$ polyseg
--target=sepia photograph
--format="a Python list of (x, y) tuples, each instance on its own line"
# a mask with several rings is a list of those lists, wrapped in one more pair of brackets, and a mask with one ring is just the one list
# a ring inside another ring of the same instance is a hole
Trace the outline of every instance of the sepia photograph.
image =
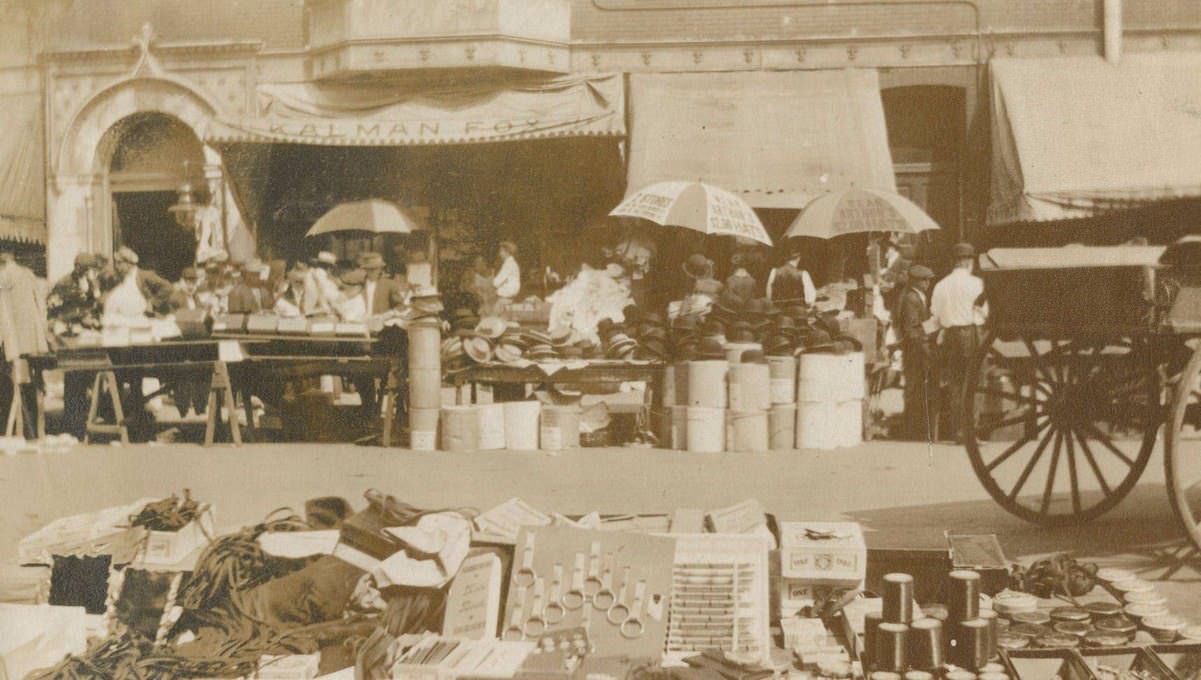
[(0, 0), (0, 487), (0, 680), (1201, 680), (1201, 0)]

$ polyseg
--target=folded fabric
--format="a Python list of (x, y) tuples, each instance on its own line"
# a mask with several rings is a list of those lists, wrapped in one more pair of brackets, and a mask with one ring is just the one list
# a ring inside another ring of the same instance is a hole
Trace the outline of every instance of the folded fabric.
[(421, 517), (415, 526), (385, 528), (384, 531), (403, 543), (403, 549), (381, 561), (371, 573), (377, 584), (381, 589), (393, 586), (440, 588), (450, 581), (458, 571), (470, 548), (471, 532), (471, 521), (457, 513), (435, 513)]

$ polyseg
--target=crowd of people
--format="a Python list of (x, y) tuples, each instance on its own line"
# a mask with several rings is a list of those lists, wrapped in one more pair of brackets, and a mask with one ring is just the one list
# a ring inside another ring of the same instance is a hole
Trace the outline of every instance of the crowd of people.
[(204, 310), (214, 315), (272, 313), (280, 317), (327, 317), (346, 322), (358, 322), (402, 308), (411, 296), (410, 286), (404, 278), (386, 275), (383, 256), (373, 252), (362, 252), (354, 262), (340, 265), (333, 253), (323, 251), (309, 261), (298, 260), (289, 266), (280, 260), (269, 265), (257, 260), (234, 263), (220, 256), (183, 270), (178, 281), (170, 283), (154, 272), (139, 268), (139, 255), (123, 246), (111, 258), (83, 253), (76, 257), (73, 270), (54, 285), (46, 303), (53, 333), (64, 338), (108, 325), (173, 314), (183, 310)]

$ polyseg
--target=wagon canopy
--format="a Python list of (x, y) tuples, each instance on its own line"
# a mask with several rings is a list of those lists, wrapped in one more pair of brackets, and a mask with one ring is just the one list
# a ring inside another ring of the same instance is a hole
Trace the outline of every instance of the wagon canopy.
[(994, 59), (991, 63), (993, 168), (988, 220), (990, 224), (1086, 217), (1110, 210), (1139, 206), (1157, 201), (1201, 196), (1201, 87), (1201, 54), (1175, 53), (1128, 54), (1116, 65), (1095, 56), (1024, 59)]

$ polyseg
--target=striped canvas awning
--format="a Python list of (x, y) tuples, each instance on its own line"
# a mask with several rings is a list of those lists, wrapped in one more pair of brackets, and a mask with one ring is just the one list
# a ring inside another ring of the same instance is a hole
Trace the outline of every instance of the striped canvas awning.
[(46, 244), (45, 209), (44, 140), (40, 93), (5, 95), (0, 101), (5, 113), (5, 124), (0, 125), (0, 239), (27, 243)]

